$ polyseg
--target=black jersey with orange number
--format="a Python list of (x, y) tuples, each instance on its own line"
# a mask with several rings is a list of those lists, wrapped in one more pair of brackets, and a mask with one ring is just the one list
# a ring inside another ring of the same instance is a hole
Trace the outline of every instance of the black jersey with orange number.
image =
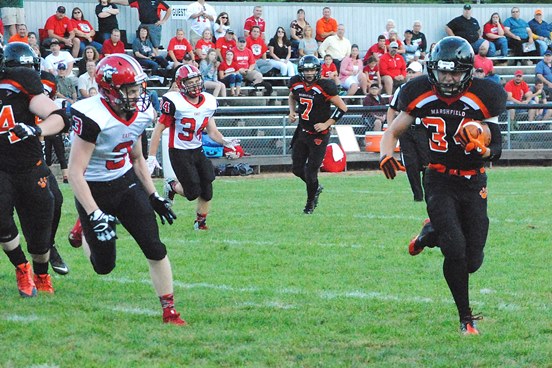
[(17, 123), (24, 123), (28, 125), (35, 126), (35, 115), (29, 111), (29, 105), (30, 101), (35, 95), (39, 95), (43, 93), (43, 88), (39, 74), (35, 71), (31, 69), (22, 67), (7, 69), (4, 75), (0, 81), (0, 170), (8, 172), (24, 172), (36, 165), (38, 161), (42, 159), (42, 152), (41, 145), (37, 137), (33, 136), (23, 140), (8, 131)]
[(311, 85), (304, 82), (300, 76), (295, 76), (290, 79), (289, 84), (290, 90), (298, 104), (299, 123), (302, 128), (308, 131), (315, 132), (314, 124), (326, 122), (330, 117), (332, 112), (330, 99), (334, 96), (338, 95), (338, 91), (337, 87), (333, 81), (326, 79), (321, 79)]
[[(453, 98), (442, 98), (434, 90), (427, 76), (422, 76), (416, 78), (403, 86), (399, 95), (398, 109), (421, 119), (422, 123), (427, 129), (430, 152), (430, 162), (444, 165), (450, 168), (463, 169), (475, 169), (483, 166), (483, 160), (480, 154), (474, 153), (466, 153), (455, 136), (460, 126), (465, 119), (486, 121), (490, 124), (497, 124), (487, 120), (501, 114), (505, 109), (507, 95), (501, 86), (491, 81), (480, 79), (474, 79), (466, 91)], [(500, 145), (501, 139), (500, 134), (493, 134), (491, 145)], [(490, 127), (492, 132), (499, 132), (498, 127)]]

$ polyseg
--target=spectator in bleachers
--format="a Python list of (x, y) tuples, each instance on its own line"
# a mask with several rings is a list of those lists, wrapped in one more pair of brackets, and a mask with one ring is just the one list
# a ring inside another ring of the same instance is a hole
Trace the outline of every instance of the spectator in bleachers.
[(234, 32), (232, 29), (227, 29), (224, 37), (217, 39), (216, 44), (217, 55), (219, 60), (224, 60), (226, 52), (235, 48), (237, 45)]
[(264, 41), (261, 36), (261, 32), (260, 27), (254, 25), (251, 29), (250, 35), (246, 39), (246, 44), (247, 48), (251, 50), (256, 60), (256, 67), (263, 75), (271, 70), (274, 66), (267, 60), (267, 53), (268, 47)]
[(544, 53), (550, 46), (552, 42), (551, 40), (552, 24), (549, 23), (543, 20), (543, 13), (541, 9), (537, 9), (534, 14), (534, 18), (528, 23), (530, 28), (533, 33), (533, 37), (535, 41), (539, 43), (540, 47), (541, 55), (544, 55)]
[[(165, 69), (168, 65), (168, 61), (157, 53), (155, 48), (154, 48), (149, 36), (149, 31), (148, 27), (140, 26), (138, 30), (138, 34), (139, 36), (134, 39), (132, 47), (134, 57), (136, 58), (141, 66), (146, 69), (151, 69), (152, 74), (166, 76)], [(161, 67), (163, 71), (158, 71)]]
[(500, 84), (500, 80), (499, 76), (494, 73), (494, 66), (492, 61), (487, 57), (489, 45), (489, 41), (485, 40), (480, 46), (478, 52), (474, 58), (474, 69), (476, 70), (481, 69), (485, 75), (483, 77), (492, 81), (496, 83)]
[(375, 56), (378, 61), (380, 61), (379, 60), (383, 54), (387, 53), (386, 37), (383, 34), (378, 36), (378, 40), (377, 43), (373, 44), (367, 51), (363, 59), (365, 65), (368, 61), (370, 57)]
[(220, 63), (218, 70), (219, 76), (219, 80), (224, 83), (226, 87), (230, 88), (231, 92), (231, 96), (239, 96), (241, 92), (241, 86), (243, 79), (242, 75), (238, 71), (239, 68), (234, 59), (234, 50), (227, 50), (225, 59)]
[(336, 85), (340, 87), (341, 83), (336, 65), (334, 64), (333, 59), (331, 54), (326, 54), (324, 57), (323, 62), (321, 66), (321, 78), (325, 79), (329, 79), (333, 80)]
[(260, 34), (261, 39), (265, 40), (265, 28), (266, 26), (265, 21), (262, 17), (262, 6), (255, 6), (253, 11), (253, 15), (246, 19), (244, 25), (244, 36), (246, 39), (251, 35), (252, 29), (255, 26), (259, 28)]
[(305, 29), (309, 24), (305, 19), (305, 12), (302, 8), (297, 11), (297, 18), (290, 23), (290, 36), (292, 52), (292, 57), (295, 58), (299, 57), (299, 48), (300, 42), (303, 38)]
[(256, 61), (252, 51), (246, 47), (246, 39), (243, 37), (239, 37), (238, 40), (237, 47), (233, 49), (236, 63), (239, 72), (245, 81), (252, 83), (255, 88), (265, 87), (264, 96), (270, 96), (272, 92), (272, 85), (268, 82), (263, 80), (262, 73), (255, 69)]
[(337, 20), (331, 17), (331, 9), (328, 7), (323, 7), (323, 17), (318, 20), (316, 24), (316, 34), (315, 38), (320, 44), (328, 37), (337, 35), (338, 25)]
[(204, 85), (206, 89), (213, 89), (212, 95), (215, 97), (221, 96), (222, 97), (226, 97), (226, 87), (223, 83), (218, 80), (218, 67), (220, 63), (217, 59), (217, 54), (215, 49), (210, 49), (207, 54), (207, 57), (200, 62), (199, 69), (203, 77)]
[[(532, 101), (536, 104), (547, 104), (547, 98), (546, 94), (544, 90), (544, 83), (540, 80), (536, 80), (534, 86), (530, 88), (533, 95), (533, 99)], [(535, 109), (535, 120), (550, 120), (552, 117), (552, 109)]]
[(501, 21), (499, 14), (495, 12), (491, 16), (488, 22), (484, 24), (483, 32), (484, 38), (493, 44), (494, 44), (496, 50), (500, 51), (502, 57), (508, 56), (508, 42), (504, 31), (504, 27)]
[(56, 84), (57, 88), (56, 97), (59, 99), (63, 100), (62, 106), (63, 106), (68, 110), (71, 104), (75, 103), (77, 100), (77, 90), (78, 82), (77, 78), (73, 76), (70, 69), (67, 69), (66, 65), (62, 63), (57, 64), (57, 69)]
[[(371, 112), (367, 112), (363, 114), (363, 120), (366, 125), (366, 131), (381, 131), (383, 126), (386, 122), (386, 111), (373, 111)], [(376, 81), (370, 85), (369, 92), (366, 96), (363, 101), (363, 106), (384, 106), (388, 103), (387, 99), (383, 99), (380, 93), (381, 91), (380, 86)]]
[(215, 39), (217, 40), (224, 37), (227, 31), (230, 27), (230, 22), (228, 13), (224, 12), (221, 12), (217, 17), (213, 29), (214, 27), (214, 31)]
[(213, 43), (212, 31), (209, 29), (204, 29), (202, 34), (202, 38), (197, 41), (194, 52), (195, 54), (195, 58), (197, 62), (205, 57), (210, 49), (215, 49), (216, 47), (215, 43)]
[(369, 85), (376, 83), (378, 84), (380, 89), (382, 88), (381, 82), (381, 78), (379, 70), (379, 60), (375, 55), (371, 55), (368, 59), (363, 71), (365, 74)]
[(90, 88), (94, 88), (97, 90), (98, 86), (96, 80), (96, 61), (91, 60), (86, 63), (86, 70), (87, 72), (78, 77), (78, 89), (80, 98), (86, 98), (90, 97), (89, 92)]
[(186, 7), (186, 15), (190, 40), (190, 44), (195, 45), (201, 38), (202, 40), (204, 30), (210, 30), (214, 27), (212, 25), (217, 15), (217, 14), (213, 6), (207, 4), (206, 0), (197, 0)]
[(179, 66), (183, 64), (184, 59), (185, 55), (190, 55), (191, 58), (194, 59), (193, 49), (191, 45), (184, 35), (184, 30), (179, 27), (176, 31), (176, 35), (170, 41), (167, 50), (167, 60), (173, 63), (172, 68), (176, 70)]
[(119, 27), (117, 17), (120, 11), (115, 4), (111, 4), (111, 0), (98, 0), (98, 5), (96, 5), (95, 12), (97, 17), (98, 23), (98, 31), (99, 35), (98, 40), (101, 43), (110, 38), (111, 33), (113, 29), (118, 29)]
[(111, 54), (118, 53), (125, 53), (125, 46), (121, 39), (120, 29), (112, 29), (111, 35), (109, 39), (105, 40), (102, 46), (102, 51), (101, 58), (102, 58)]
[[(1, 14), (0, 25), (1, 25), (0, 32), (0, 36), (2, 36), (4, 32), (4, 27), (8, 27), (8, 33), (5, 38), (8, 39), (12, 36), (17, 33), (17, 26), (21, 24), (26, 24), (25, 13), (24, 7), (23, 0), (3, 1), (2, 2), (0, 14)], [(2, 42), (0, 42), (1, 47)], [(0, 41), (2, 41), (1, 37)]]
[(84, 50), (82, 57), (76, 64), (79, 70), (78, 72), (78, 76), (80, 76), (87, 72), (87, 68), (86, 65), (88, 61), (92, 61), (97, 64), (99, 60), (99, 54), (97, 50), (93, 47), (91, 46), (87, 46)]
[(37, 36), (35, 32), (28, 32), (27, 37), (27, 43), (30, 45), (28, 46), (38, 45), (38, 40)]
[(68, 70), (72, 71), (73, 65), (75, 60), (71, 54), (66, 51), (62, 51), (60, 47), (60, 41), (54, 38), (50, 42), (50, 49), (51, 53), (45, 58), (52, 66), (53, 70), (52, 74), (57, 75), (59, 65), (64, 65)]
[[(463, 14), (451, 20), (444, 28), (448, 36), (458, 36), (463, 38), (469, 42), (474, 50), (474, 51), (478, 50), (480, 45), (484, 40), (482, 37), (481, 29), (478, 21), (471, 16), (472, 8), (470, 4), (465, 4), (463, 7)], [(489, 56), (491, 57), (495, 55), (496, 50), (494, 44), (491, 44), (489, 50)]]
[(92, 97), (98, 94), (98, 92), (97, 88), (93, 87), (91, 87), (88, 91), (89, 98), (90, 97)]
[(40, 69), (41, 71), (45, 71), (53, 75), (53, 66), (51, 63), (41, 56), (41, 51), (39, 46), (36, 43), (32, 45), (29, 45), (40, 59)]
[(363, 95), (367, 94), (367, 89), (368, 85), (366, 76), (363, 72), (363, 64), (360, 58), (358, 45), (352, 44), (350, 55), (344, 58), (341, 63), (339, 76), (340, 75), (341, 86), (347, 90), (347, 95), (351, 96), (356, 94), (360, 87)]
[(422, 25), (420, 20), (415, 20), (413, 24), (413, 30), (412, 28), (413, 35), (412, 39), (413, 43), (417, 44), (418, 45), (418, 49), (420, 52), (420, 57), (421, 59), (425, 59), (427, 47), (427, 43), (426, 39), (425, 34), (421, 32)]
[(388, 38), (386, 41), (386, 45), (388, 50), (389, 50), (389, 46), (392, 42), (396, 42), (398, 45), (397, 53), (403, 55), (404, 55), (405, 51), (405, 48), (403, 42), (399, 39), (397, 30), (395, 29), (391, 29), (388, 34)]
[[(534, 41), (532, 32), (527, 22), (520, 18), (520, 9), (514, 6), (511, 10), (511, 16), (504, 21), (504, 31), (507, 38), (509, 47), (513, 52), (515, 56), (536, 56), (540, 55), (539, 47)], [(527, 64), (533, 64), (529, 61), (523, 61)], [(490, 52), (488, 56), (492, 56)]]
[(349, 55), (351, 48), (351, 44), (349, 40), (344, 36), (345, 30), (345, 26), (342, 24), (338, 25), (338, 26), (336, 35), (330, 36), (325, 39), (319, 47), (319, 54), (322, 58), (328, 53), (332, 55), (334, 62), (339, 71), (341, 60)]
[(317, 41), (313, 38), (313, 29), (310, 25), (306, 25), (303, 31), (303, 37), (299, 43), (298, 50), (298, 57), (302, 57), (306, 55), (313, 55), (318, 57), (318, 45)]
[(80, 49), (79, 53), (83, 52), (86, 46), (91, 46), (97, 49), (100, 54), (102, 51), (102, 45), (94, 40), (95, 35), (96, 33), (92, 25), (89, 21), (84, 18), (84, 15), (81, 9), (75, 6), (72, 11), (72, 16), (71, 21), (74, 29), (75, 35), (80, 41)]
[(389, 52), (385, 54), (380, 58), (379, 65), (382, 82), (384, 88), (384, 92), (388, 95), (392, 95), (396, 88), (404, 83), (406, 78), (406, 65), (403, 57), (397, 53), (398, 45), (396, 42), (392, 42), (389, 46)]
[[(508, 97), (507, 104), (529, 104), (533, 103), (533, 94), (527, 83), (523, 79), (523, 73), (521, 70), (517, 70), (514, 75), (514, 79), (510, 80), (505, 84), (504, 88), (507, 93)], [(511, 121), (514, 121), (516, 113), (526, 112), (526, 110), (522, 110), (510, 109), (509, 112)], [(529, 121), (533, 121), (535, 117), (536, 111), (535, 109), (528, 109), (528, 117)]]
[[(111, 0), (112, 4), (128, 5), (133, 8), (137, 8), (140, 22), (140, 26), (144, 26), (148, 27), (152, 43), (155, 49), (159, 48), (161, 40), (162, 25), (167, 22), (171, 15), (171, 7), (164, 0)], [(164, 12), (163, 18), (161, 18), (162, 12)]]
[(405, 52), (403, 55), (407, 64), (411, 61), (415, 61), (419, 60), (421, 54), (419, 50), (418, 49), (418, 45), (412, 42), (413, 32), (410, 30), (405, 30), (404, 35), (404, 46)]
[(547, 95), (548, 100), (552, 99), (552, 50), (546, 50), (542, 60), (536, 65), (535, 70), (536, 78), (544, 83), (544, 89)]
[(396, 22), (392, 19), (388, 19), (386, 22), (385, 29), (386, 30), (382, 33), (386, 39), (386, 40), (389, 39), (389, 35), (390, 31), (397, 28), (396, 26)]
[(24, 24), (21, 24), (17, 25), (17, 33), (10, 37), (8, 41), (8, 43), (15, 42), (19, 42), (28, 43), (28, 35), (27, 26)]
[(78, 57), (80, 50), (80, 40), (75, 37), (75, 32), (71, 21), (65, 14), (67, 9), (63, 6), (58, 6), (56, 13), (48, 18), (45, 24), (44, 28), (47, 32), (49, 39), (56, 39), (63, 48), (70, 50), (73, 57)]
[(283, 27), (278, 27), (273, 38), (270, 39), (268, 46), (268, 51), (269, 61), (273, 68), (279, 69), (281, 75), (291, 77), (295, 75), (295, 65), (290, 61), (291, 55), (291, 42), (287, 38), (286, 33)]

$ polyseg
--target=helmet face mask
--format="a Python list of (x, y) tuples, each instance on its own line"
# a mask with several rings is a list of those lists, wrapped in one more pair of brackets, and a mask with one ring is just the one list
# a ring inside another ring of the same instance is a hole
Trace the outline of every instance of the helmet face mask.
[(189, 65), (183, 65), (177, 70), (176, 75), (176, 84), (182, 94), (192, 98), (195, 98), (199, 96), (203, 90), (203, 80), (202, 76), (200, 72), (195, 66)]
[(298, 65), (298, 73), (303, 81), (309, 83), (313, 83), (320, 79), (321, 75), (321, 64), (319, 60), (315, 57), (311, 55), (308, 55), (301, 58)]

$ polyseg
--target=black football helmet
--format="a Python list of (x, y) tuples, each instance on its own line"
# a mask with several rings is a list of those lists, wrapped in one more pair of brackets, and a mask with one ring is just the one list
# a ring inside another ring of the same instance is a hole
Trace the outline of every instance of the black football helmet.
[(3, 61), (4, 66), (8, 68), (15, 67), (31, 67), (39, 72), (40, 68), (40, 58), (36, 54), (32, 48), (28, 44), (21, 42), (11, 42), (5, 47), (3, 52), (4, 56)]
[[(435, 87), (438, 93), (445, 97), (453, 97), (465, 91), (471, 82), (474, 60), (474, 52), (470, 44), (464, 39), (460, 37), (453, 36), (446, 37), (439, 41), (435, 46), (429, 57), (428, 66), (428, 76), (430, 81)], [(439, 71), (456, 73), (459, 72), (463, 74), (459, 82), (451, 83), (443, 83), (439, 81)]]
[[(321, 64), (320, 60), (316, 57), (312, 55), (307, 55), (302, 57), (299, 61), (298, 66), (298, 73), (302, 80), (308, 83), (312, 83), (320, 79), (321, 75)], [(308, 80), (304, 73), (307, 70), (315, 70), (316, 72), (313, 80)]]

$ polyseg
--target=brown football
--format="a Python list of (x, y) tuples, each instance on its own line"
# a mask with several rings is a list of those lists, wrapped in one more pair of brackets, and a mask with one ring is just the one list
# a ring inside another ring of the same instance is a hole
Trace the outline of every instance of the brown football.
[(490, 146), (491, 140), (491, 134), (490, 130), (488, 126), (485, 122), (477, 121), (469, 121), (463, 124), (463, 129), (465, 129), (469, 132), (471, 136), (475, 138), (486, 147)]

